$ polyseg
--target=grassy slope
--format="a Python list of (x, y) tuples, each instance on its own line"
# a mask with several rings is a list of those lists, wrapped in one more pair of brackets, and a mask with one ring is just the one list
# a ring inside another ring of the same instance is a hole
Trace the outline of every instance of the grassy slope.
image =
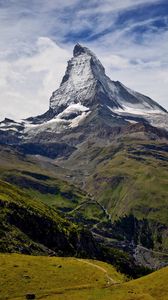
[(114, 299), (117, 300), (168, 300), (168, 288), (166, 283), (168, 276), (168, 268), (165, 268), (142, 278), (124, 283), (125, 278), (110, 265), (101, 262), (88, 260), (78, 260), (74, 258), (39, 257), (35, 257), (15, 254), (0, 254), (0, 271), (1, 275), (0, 280), (0, 299), (4, 300), (9, 299), (18, 300), (25, 299), (26, 293), (35, 294), (37, 299), (42, 299), (53, 300), (57, 299), (76, 300), (80, 298), (82, 300), (99, 300), (97, 299), (106, 300)]
[[(26, 189), (29, 194), (34, 197), (40, 199), (45, 202), (59, 208), (60, 207), (72, 207), (72, 208), (76, 205), (75, 201), (73, 202), (74, 197), (77, 203), (83, 200), (84, 194), (73, 186), (69, 184), (65, 181), (59, 179), (59, 176), (57, 176), (57, 168), (49, 170), (44, 169), (43, 166), (39, 166), (33, 158), (23, 156), (16, 152), (12, 150), (7, 150), (1, 147), (0, 152), (1, 155), (0, 160), (0, 175), (1, 179), (2, 179)], [(70, 197), (72, 201), (68, 201)]]
[[(168, 225), (168, 155), (166, 151), (152, 150), (144, 150), (145, 143), (140, 144), (127, 141), (127, 146), (123, 146), (120, 150), (113, 155), (114, 149), (111, 147), (104, 148), (100, 154), (99, 152), (99, 159), (100, 163), (97, 166), (94, 174), (90, 176), (87, 186), (90, 192), (95, 194), (96, 198), (106, 207), (111, 214), (113, 219), (117, 219), (126, 214), (133, 213), (136, 217), (159, 221), (160, 223)], [(151, 144), (159, 147), (156, 141)]]

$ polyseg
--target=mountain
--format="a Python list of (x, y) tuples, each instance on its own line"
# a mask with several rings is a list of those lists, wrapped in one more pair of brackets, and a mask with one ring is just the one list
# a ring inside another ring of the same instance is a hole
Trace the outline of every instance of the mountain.
[[(52, 94), (48, 111), (42, 115), (26, 119), (18, 122), (8, 119), (6, 119), (0, 123), (1, 142), (8, 144), (25, 144), (33, 142), (33, 144), (39, 144), (47, 142), (56, 144), (59, 139), (61, 146), (61, 150), (53, 155), (58, 156), (64, 147), (66, 153), (72, 153), (74, 144), (78, 144), (100, 128), (106, 131), (110, 131), (110, 135), (115, 136), (119, 131), (124, 132), (130, 131), (132, 132), (141, 131), (141, 126), (147, 126), (151, 132), (156, 135), (167, 136), (168, 124), (168, 114), (166, 110), (150, 98), (133, 91), (117, 81), (113, 81), (105, 74), (105, 70), (101, 63), (93, 53), (87, 48), (78, 44), (74, 47), (72, 59), (68, 63), (66, 71), (59, 88)], [(67, 140), (67, 134), (76, 134), (77, 131), (79, 138), (74, 136), (71, 140)], [(40, 148), (33, 151), (42, 154)]]
[(78, 116), (77, 122), (73, 123), (69, 126), (77, 126), (78, 122), (86, 118), (88, 114), (92, 113), (95, 108), (106, 111), (111, 113), (112, 117), (116, 118), (121, 114), (124, 120), (129, 122), (124, 116), (130, 114), (140, 116), (142, 115), (148, 119), (148, 115), (153, 114), (153, 119), (155, 119), (155, 114), (166, 115), (166, 110), (149, 98), (131, 90), (126, 87), (121, 83), (112, 81), (106, 76), (104, 67), (92, 52), (87, 48), (77, 44), (74, 49), (73, 54), (73, 58), (68, 62), (68, 66), (59, 89), (55, 91), (50, 99), (50, 109), (52, 109), (57, 118), (65, 119), (69, 118), (72, 122)]
[[(68, 62), (68, 66), (59, 88), (52, 94), (48, 111), (41, 115), (18, 121), (6, 119), (0, 123), (0, 148), (1, 176), (2, 184), (11, 184), (11, 195), (14, 188), (18, 189), (17, 194), (21, 193), (20, 189), (35, 202), (40, 201), (52, 210), (53, 209), (69, 222), (83, 228), (84, 226), (91, 234), (91, 239), (101, 247), (101, 258), (112, 262), (119, 261), (120, 267), (124, 265), (124, 270), (131, 256), (136, 264), (155, 269), (168, 264), (168, 200), (168, 114), (166, 110), (150, 98), (133, 91), (117, 81), (112, 81), (105, 73), (104, 67), (93, 53), (87, 48), (77, 44), (74, 48), (72, 59)], [(6, 222), (4, 228), (11, 227)], [(72, 246), (74, 251), (78, 243)], [(24, 232), (24, 227), (20, 229)]]

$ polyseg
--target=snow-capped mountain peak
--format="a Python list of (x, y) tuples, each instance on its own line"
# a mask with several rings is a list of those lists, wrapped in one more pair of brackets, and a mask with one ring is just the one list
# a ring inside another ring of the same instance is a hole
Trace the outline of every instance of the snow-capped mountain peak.
[(43, 132), (49, 132), (62, 134), (68, 130), (82, 125), (89, 124), (101, 123), (108, 124), (112, 129), (116, 126), (126, 126), (130, 123), (135, 124), (140, 122), (160, 128), (168, 129), (168, 112), (156, 102), (148, 97), (143, 95), (128, 88), (119, 81), (113, 81), (106, 75), (104, 67), (94, 53), (87, 48), (79, 44), (76, 44), (73, 51), (73, 56), (68, 62), (66, 71), (59, 88), (52, 94), (48, 111), (42, 115), (28, 119), (16, 124), (10, 122), (0, 123), (0, 130), (4, 132), (7, 131), (14, 132), (19, 130), (19, 136), (23, 135), (24, 140), (40, 134), (40, 139)]
[(98, 104), (105, 106), (107, 105), (113, 109), (125, 110), (125, 107), (132, 109), (133, 108), (145, 111), (155, 111), (166, 112), (162, 107), (151, 99), (139, 93), (135, 92), (128, 88), (118, 81), (113, 81), (105, 74), (105, 70), (103, 66), (99, 60), (94, 53), (87, 48), (79, 44), (76, 44), (73, 51), (73, 57), (68, 61), (68, 65), (60, 86), (52, 95), (50, 99), (50, 108), (57, 114), (61, 112), (69, 105), (76, 103), (78, 103), (91, 108)]
[(81, 103), (85, 106), (89, 99), (93, 99), (95, 95), (96, 91), (96, 87), (98, 80), (105, 76), (105, 72), (104, 68), (100, 62), (94, 54), (87, 48), (77, 44), (74, 48), (73, 53), (73, 57), (68, 61), (68, 65), (60, 86), (52, 95), (50, 99), (50, 108), (56, 112), (60, 112), (61, 108), (64, 108), (71, 104), (76, 103)]

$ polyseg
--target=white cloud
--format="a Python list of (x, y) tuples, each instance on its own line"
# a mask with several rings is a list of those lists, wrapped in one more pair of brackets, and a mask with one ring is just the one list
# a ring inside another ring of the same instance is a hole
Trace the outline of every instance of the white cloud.
[(114, 12), (122, 10), (128, 10), (129, 8), (136, 7), (141, 5), (153, 4), (158, 3), (161, 1), (159, 0), (118, 0), (120, 1), (112, 0), (102, 0), (96, 1), (98, 0), (91, 2), (97, 4), (97, 7), (93, 10), (91, 10), (88, 8), (81, 10), (80, 14), (82, 15), (83, 14), (92, 15), (96, 13), (107, 13)]
[(23, 118), (45, 112), (48, 108), (48, 100), (54, 90), (59, 86), (60, 80), (64, 73), (66, 66), (66, 62), (70, 55), (67, 50), (62, 49), (51, 40), (48, 38), (42, 37), (38, 39), (36, 46), (36, 53), (29, 57), (26, 56), (10, 62), (4, 61), (0, 62), (1, 73), (0, 74), (1, 103), (1, 110), (0, 117)]

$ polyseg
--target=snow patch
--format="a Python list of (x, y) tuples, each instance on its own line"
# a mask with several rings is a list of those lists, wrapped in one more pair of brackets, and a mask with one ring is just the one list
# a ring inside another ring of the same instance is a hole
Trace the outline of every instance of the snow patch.
[(7, 128), (0, 128), (1, 131), (9, 131), (10, 130), (18, 132), (17, 131), (19, 130), (13, 127), (7, 127), (9, 128), (5, 127)]
[[(109, 109), (119, 115), (123, 117), (125, 116), (138, 117), (143, 118), (149, 122), (152, 126), (160, 128), (164, 128), (164, 129), (168, 130), (168, 113), (158, 109), (141, 109), (136, 106), (137, 107), (131, 107), (123, 105), (123, 109), (119, 108), (118, 109), (114, 108), (115, 109), (109, 108)], [(130, 122), (132, 121), (128, 119), (129, 123)]]
[(72, 104), (67, 107), (62, 113), (58, 114), (56, 118), (63, 119), (63, 118), (68, 116), (74, 113), (84, 112), (89, 111), (89, 108), (86, 107), (79, 103), (75, 103), (77, 104)]
[(156, 109), (148, 109), (144, 107), (141, 105), (135, 104), (137, 105), (127, 106), (122, 104), (122, 108), (116, 108), (112, 109), (113, 112), (118, 113), (123, 115), (125, 114), (129, 115), (127, 114), (138, 115), (143, 115), (141, 116), (152, 114), (161, 114), (165, 115), (166, 113), (163, 111)]
[(132, 124), (135, 124), (139, 122), (133, 120), (127, 119), (124, 120)]
[(84, 112), (80, 115), (73, 119), (70, 124), (69, 127), (73, 128), (78, 126), (90, 113), (90, 111), (88, 112)]
[[(73, 128), (78, 126), (80, 122), (84, 120), (88, 115), (90, 113), (89, 108), (86, 107), (79, 103), (75, 103), (77, 104), (72, 104), (67, 107), (64, 111), (56, 116), (52, 119), (48, 121), (41, 124), (25, 124), (25, 128), (24, 132), (28, 134), (29, 135), (33, 134), (33, 135), (43, 131), (50, 131), (58, 133), (69, 128)], [(64, 119), (74, 113), (78, 115), (74, 117), (73, 118), (68, 120)]]

